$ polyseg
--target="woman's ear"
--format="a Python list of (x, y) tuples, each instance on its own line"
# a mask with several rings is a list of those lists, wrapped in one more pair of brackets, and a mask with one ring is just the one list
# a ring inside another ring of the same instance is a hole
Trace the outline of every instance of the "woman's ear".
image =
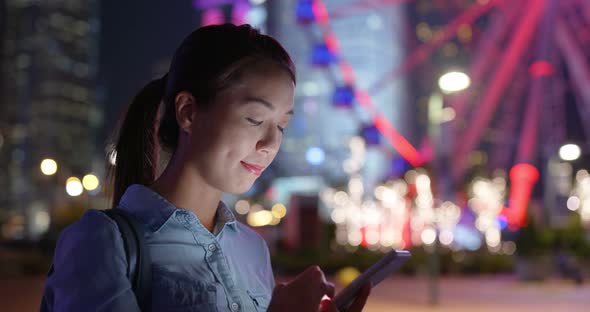
[(195, 119), (196, 109), (196, 105), (195, 100), (193, 96), (190, 92), (186, 91), (181, 91), (176, 95), (175, 100), (175, 109), (177, 122), (179, 126), (179, 130), (186, 132), (188, 134), (190, 134), (192, 130), (193, 122)]

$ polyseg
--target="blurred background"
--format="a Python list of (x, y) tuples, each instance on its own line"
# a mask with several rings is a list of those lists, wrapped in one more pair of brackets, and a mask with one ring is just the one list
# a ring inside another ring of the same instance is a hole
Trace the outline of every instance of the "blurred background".
[(117, 163), (112, 134), (133, 95), (150, 80), (165, 75), (174, 50), (187, 34), (199, 26), (229, 22), (251, 24), (278, 39), (292, 55), (298, 70), (295, 113), (275, 162), (246, 194), (223, 197), (238, 218), (262, 235), (270, 247), (277, 279), (287, 279), (312, 264), (319, 264), (340, 289), (390, 249), (408, 249), (414, 254), (410, 262), (374, 290), (365, 311), (583, 311), (590, 302), (586, 280), (590, 277), (590, 24), (590, 0), (190, 0), (158, 1), (4, 0), (0, 4), (0, 305), (4, 311), (38, 311), (45, 275), (60, 231), (90, 209), (109, 209), (106, 170)]

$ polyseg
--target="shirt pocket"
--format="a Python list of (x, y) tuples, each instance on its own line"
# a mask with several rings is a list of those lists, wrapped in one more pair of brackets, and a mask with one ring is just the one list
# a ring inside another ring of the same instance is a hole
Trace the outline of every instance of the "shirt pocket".
[(208, 312), (213, 311), (217, 311), (216, 304), (217, 298), (215, 285), (201, 281), (179, 273), (167, 271), (160, 268), (154, 269), (152, 277), (152, 303), (154, 311), (186, 312), (199, 311)]
[(261, 291), (255, 291), (247, 290), (247, 292), (251, 300), (252, 300), (257, 312), (260, 312), (267, 311), (269, 304), (270, 304), (271, 296), (269, 293)]

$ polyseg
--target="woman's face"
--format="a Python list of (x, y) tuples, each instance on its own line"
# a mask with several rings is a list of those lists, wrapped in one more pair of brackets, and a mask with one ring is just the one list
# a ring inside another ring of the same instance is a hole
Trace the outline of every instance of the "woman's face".
[(205, 182), (214, 188), (227, 193), (242, 193), (248, 190), (260, 175), (272, 162), (280, 147), (283, 135), (282, 130), (286, 128), (293, 113), (294, 91), (294, 84), (289, 74), (283, 69), (274, 64), (248, 70), (238, 83), (219, 94), (210, 109), (204, 112), (197, 110), (195, 122), (192, 123), (189, 151), (189, 162)]

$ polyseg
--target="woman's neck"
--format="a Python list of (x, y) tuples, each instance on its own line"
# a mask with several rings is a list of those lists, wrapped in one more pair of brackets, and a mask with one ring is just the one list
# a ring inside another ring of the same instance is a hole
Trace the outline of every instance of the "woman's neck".
[(192, 211), (203, 225), (212, 233), (215, 225), (215, 218), (218, 205), (221, 198), (221, 191), (215, 189), (206, 183), (197, 172), (190, 172), (195, 169), (189, 168), (186, 164), (173, 156), (168, 166), (150, 187), (154, 191), (159, 194), (177, 207)]

